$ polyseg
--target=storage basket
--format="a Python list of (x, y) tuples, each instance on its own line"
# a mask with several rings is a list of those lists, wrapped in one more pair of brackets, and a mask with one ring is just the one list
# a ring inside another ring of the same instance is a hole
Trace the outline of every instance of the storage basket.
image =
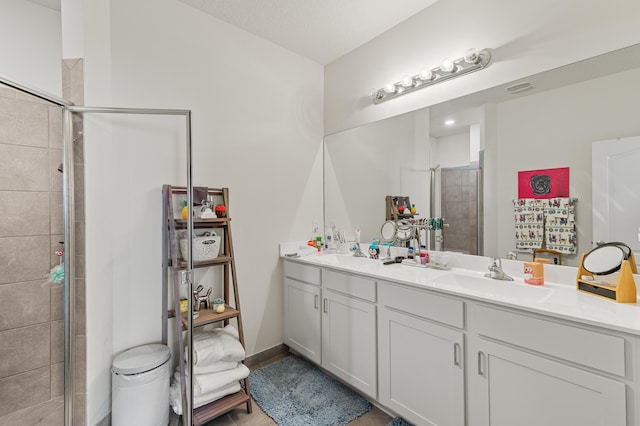
[[(219, 254), (221, 236), (213, 235), (211, 236), (194, 236), (192, 253), (193, 261), (205, 261), (215, 259)], [(179, 240), (180, 249), (183, 259), (187, 259), (188, 239), (184, 238)]]

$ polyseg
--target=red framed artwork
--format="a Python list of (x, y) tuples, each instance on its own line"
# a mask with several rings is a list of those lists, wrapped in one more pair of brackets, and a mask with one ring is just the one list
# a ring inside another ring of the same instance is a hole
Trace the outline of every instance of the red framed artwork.
[(569, 197), (569, 166), (563, 168), (559, 168), (523, 171), (518, 172), (518, 198), (525, 198), (544, 199), (560, 197)]

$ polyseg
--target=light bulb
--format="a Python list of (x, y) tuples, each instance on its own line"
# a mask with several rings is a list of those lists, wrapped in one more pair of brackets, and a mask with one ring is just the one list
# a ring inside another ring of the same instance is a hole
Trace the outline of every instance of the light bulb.
[(454, 124), (455, 124), (455, 120), (451, 119), (447, 119), (449, 120), (444, 121), (444, 124), (448, 126), (450, 126)]
[(453, 71), (455, 66), (452, 60), (451, 60), (447, 58), (445, 59), (444, 59), (440, 67), (440, 68), (443, 72), (447, 72), (449, 73)]
[(407, 75), (405, 76), (404, 76), (401, 82), (402, 86), (406, 88), (412, 87), (414, 84), (413, 78), (411, 76)]
[(429, 69), (425, 68), (420, 71), (420, 79), (424, 81), (428, 81), (432, 80), (434, 76), (433, 75), (432, 71)]
[(376, 99), (380, 97), (380, 95), (378, 89), (371, 88), (368, 94), (368, 96), (372, 99)]
[(464, 57), (465, 62), (472, 64), (477, 63), (480, 57), (476, 49), (475, 48), (471, 48), (466, 51)]
[(384, 90), (386, 93), (391, 94), (395, 93), (396, 92), (396, 88), (395, 84), (391, 83), (389, 83), (385, 85)]

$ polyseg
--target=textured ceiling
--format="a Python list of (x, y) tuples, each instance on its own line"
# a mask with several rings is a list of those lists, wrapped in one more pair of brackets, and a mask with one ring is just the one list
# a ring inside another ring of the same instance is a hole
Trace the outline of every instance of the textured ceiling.
[(324, 65), (331, 62), (372, 39), (437, 1), (436, 0), (247, 0), (180, 0), (182, 2), (319, 63)]

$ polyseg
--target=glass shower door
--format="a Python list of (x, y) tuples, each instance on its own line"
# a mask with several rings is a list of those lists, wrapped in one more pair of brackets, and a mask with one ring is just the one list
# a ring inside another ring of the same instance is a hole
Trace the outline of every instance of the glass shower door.
[[(76, 261), (68, 263), (66, 271), (74, 284), (68, 294), (69, 313), (66, 352), (72, 365), (80, 363), (86, 366), (85, 372), (67, 371), (66, 404), (66, 424), (79, 424), (70, 420), (76, 412), (84, 411), (87, 424), (96, 424), (109, 417), (111, 406), (111, 368), (114, 357), (130, 348), (151, 343), (166, 343), (173, 348), (177, 333), (171, 321), (167, 332), (166, 311), (173, 301), (163, 298), (163, 283), (162, 258), (167, 255), (162, 239), (163, 216), (162, 185), (169, 184), (187, 187), (190, 200), (192, 191), (191, 168), (190, 111), (179, 110), (97, 108), (69, 106), (63, 120), (66, 140), (65, 167), (69, 166), (67, 176), (67, 204), (75, 207), (67, 212), (68, 250)], [(190, 270), (192, 266), (190, 249), (184, 255)], [(74, 403), (82, 404), (83, 395), (86, 399), (86, 407), (73, 407)], [(189, 220), (187, 234), (192, 235), (193, 223)], [(83, 308), (79, 313), (75, 306)]]

